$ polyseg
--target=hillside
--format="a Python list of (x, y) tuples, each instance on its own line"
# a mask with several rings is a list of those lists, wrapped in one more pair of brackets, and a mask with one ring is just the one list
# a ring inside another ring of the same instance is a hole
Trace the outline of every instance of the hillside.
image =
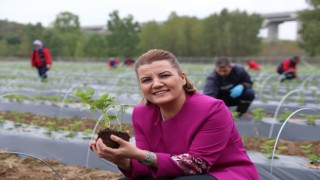
[(11, 36), (20, 34), (22, 31), (24, 24), (16, 23), (17, 22), (12, 22), (5, 20), (0, 20), (0, 39), (1, 39), (5, 36)]

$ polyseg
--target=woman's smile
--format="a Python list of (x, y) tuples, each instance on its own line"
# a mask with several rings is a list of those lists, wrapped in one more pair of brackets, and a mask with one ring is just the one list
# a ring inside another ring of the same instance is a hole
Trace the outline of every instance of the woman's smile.
[(156, 95), (162, 95), (169, 91), (170, 90), (159, 90), (161, 91), (157, 91), (152, 94)]

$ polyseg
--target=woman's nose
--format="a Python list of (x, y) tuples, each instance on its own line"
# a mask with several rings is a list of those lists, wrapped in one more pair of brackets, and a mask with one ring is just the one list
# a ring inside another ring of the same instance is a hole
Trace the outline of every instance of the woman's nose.
[(159, 79), (154, 79), (153, 85), (155, 88), (160, 87), (164, 86), (163, 85), (163, 82)]

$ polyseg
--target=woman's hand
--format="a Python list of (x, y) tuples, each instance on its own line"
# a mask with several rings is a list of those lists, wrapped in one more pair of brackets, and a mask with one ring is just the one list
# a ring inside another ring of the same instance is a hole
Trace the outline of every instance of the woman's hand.
[(136, 159), (137, 157), (137, 156), (141, 150), (131, 143), (122, 139), (121, 138), (114, 135), (111, 135), (110, 137), (112, 141), (113, 141), (119, 144), (119, 148), (115, 149), (109, 148), (111, 153), (116, 157), (119, 158), (132, 158)]
[(118, 149), (114, 149), (106, 146), (103, 142), (102, 139), (98, 138), (94, 140), (90, 143), (90, 147), (91, 149), (98, 157), (103, 158), (115, 164), (121, 168), (125, 169), (129, 169), (130, 167), (130, 159), (132, 158), (136, 159), (142, 151), (130, 143), (116, 136), (112, 135), (110, 136), (111, 140), (112, 140), (120, 145)]

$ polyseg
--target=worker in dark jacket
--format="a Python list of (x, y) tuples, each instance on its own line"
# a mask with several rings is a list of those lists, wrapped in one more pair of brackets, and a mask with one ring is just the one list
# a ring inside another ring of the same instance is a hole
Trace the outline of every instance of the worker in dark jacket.
[(51, 57), (49, 49), (44, 47), (42, 42), (39, 40), (35, 40), (33, 43), (34, 48), (31, 54), (31, 64), (32, 68), (37, 68), (39, 76), (43, 82), (47, 80), (47, 72), (51, 67), (52, 63), (51, 61)]
[(246, 113), (250, 105), (255, 97), (255, 93), (252, 88), (253, 83), (250, 76), (241, 65), (236, 64), (232, 64), (228, 58), (222, 57), (217, 60), (215, 64), (215, 70), (207, 76), (205, 85), (203, 91), (203, 93), (212, 97), (223, 100), (228, 107), (233, 106), (237, 106), (236, 111), (239, 117)]
[(297, 64), (298, 64), (300, 60), (299, 56), (294, 56), (294, 57), (287, 59), (285, 59), (278, 65), (277, 70), (278, 74), (283, 75), (283, 76), (280, 81), (289, 80), (299, 77), (297, 75)]

